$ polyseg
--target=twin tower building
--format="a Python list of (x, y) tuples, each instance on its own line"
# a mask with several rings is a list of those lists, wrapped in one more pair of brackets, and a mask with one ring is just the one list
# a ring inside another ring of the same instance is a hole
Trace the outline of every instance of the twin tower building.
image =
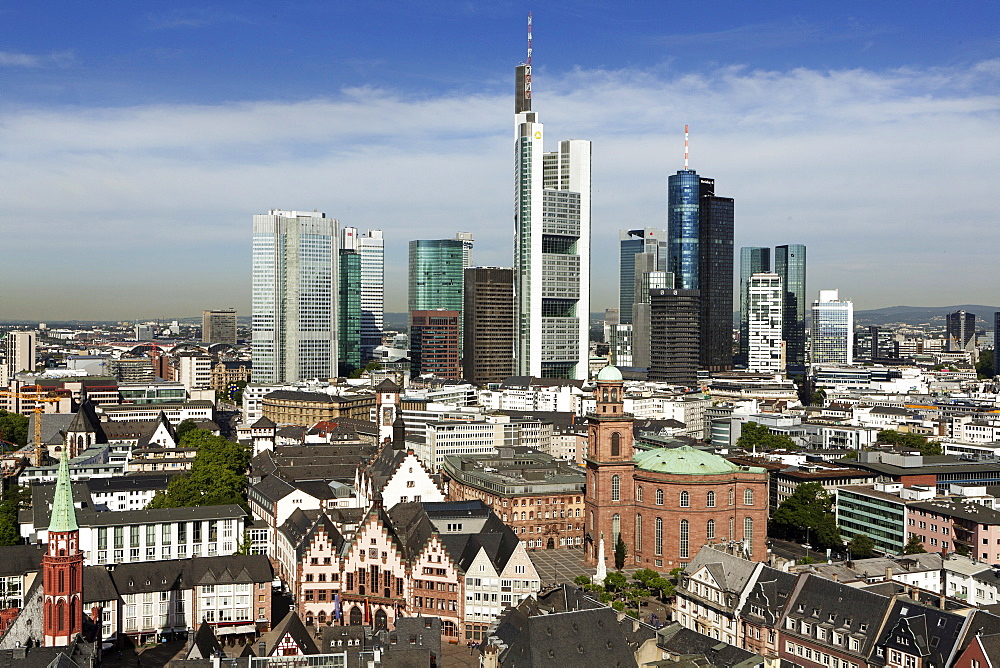
[[(560, 141), (556, 151), (544, 151), (544, 127), (532, 107), (530, 63), (516, 67), (514, 237), (512, 284), (513, 318), (492, 326), (509, 328), (508, 337), (494, 331), (477, 346), (496, 346), (495, 357), (512, 359), (511, 375), (577, 379), (588, 378), (591, 281), (591, 142), (573, 139)], [(338, 222), (322, 213), (275, 210), (253, 217), (253, 371), (256, 382), (275, 383), (337, 376), (345, 364), (357, 367), (380, 341), (384, 306), (384, 254), (381, 231), (360, 238), (354, 228), (340, 229)], [(713, 180), (703, 178), (686, 166), (669, 180), (669, 219), (665, 266), (654, 282), (657, 297), (687, 308), (694, 314), (679, 337), (669, 332), (657, 334), (658, 363), (666, 369), (677, 365), (662, 353), (688, 346), (688, 364), (694, 369), (724, 370), (732, 366), (733, 260), (733, 199), (715, 196)], [(600, 270), (596, 279), (611, 280), (615, 272)], [(469, 334), (465, 333), (465, 357), (470, 355)], [(659, 318), (655, 324), (674, 320)]]

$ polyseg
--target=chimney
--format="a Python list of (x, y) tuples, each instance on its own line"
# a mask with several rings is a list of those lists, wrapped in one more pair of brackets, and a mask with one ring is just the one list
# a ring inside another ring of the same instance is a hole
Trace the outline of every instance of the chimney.
[(831, 576), (832, 580), (835, 582), (839, 582), (839, 575), (836, 573), (832, 573)]
[(258, 643), (258, 657), (266, 657), (267, 653), (266, 646), (266, 642), (262, 641)]
[(892, 567), (888, 565), (885, 569), (885, 580), (888, 581), (892, 581), (893, 571)]

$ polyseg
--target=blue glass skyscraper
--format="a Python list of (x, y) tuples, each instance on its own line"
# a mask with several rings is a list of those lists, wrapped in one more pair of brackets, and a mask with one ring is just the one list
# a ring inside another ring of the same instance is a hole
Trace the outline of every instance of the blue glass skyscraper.
[(684, 169), (668, 178), (668, 239), (669, 261), (668, 271), (674, 273), (676, 289), (695, 290), (699, 289), (699, 205), (701, 193), (700, 177), (694, 170)]

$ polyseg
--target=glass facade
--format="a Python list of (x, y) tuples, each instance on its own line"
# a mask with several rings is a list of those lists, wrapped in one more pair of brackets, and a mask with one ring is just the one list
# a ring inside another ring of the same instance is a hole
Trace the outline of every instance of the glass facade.
[(740, 257), (740, 343), (738, 363), (743, 366), (747, 366), (749, 343), (749, 312), (748, 295), (750, 277), (757, 273), (767, 273), (771, 271), (771, 249), (767, 247), (742, 247)]
[[(437, 240), (415, 240), (409, 242), (409, 278), (408, 301), (410, 312), (441, 309), (460, 313), (458, 322), (461, 326), (464, 297), (464, 265), (465, 249), (462, 239), (439, 239)], [(461, 346), (461, 335), (459, 341)]]
[(806, 361), (806, 338), (805, 315), (806, 291), (806, 246), (799, 244), (777, 246), (775, 250), (775, 263), (774, 270), (781, 278), (785, 293), (783, 309), (783, 336), (786, 343), (786, 360), (788, 365), (804, 365)]
[(668, 178), (668, 229), (669, 271), (675, 275), (675, 284), (678, 289), (693, 290), (699, 289), (699, 224), (700, 178), (694, 170), (681, 170)]
[(634, 321), (632, 307), (635, 297), (635, 255), (642, 253), (651, 253), (655, 259), (655, 270), (666, 271), (667, 263), (667, 244), (665, 231), (654, 228), (620, 231), (620, 259), (619, 286), (620, 290), (619, 305), (620, 319), (618, 324), (630, 324)]
[(714, 180), (702, 178), (700, 182), (701, 188), (701, 199), (699, 209), (699, 232), (701, 321), (700, 367), (713, 372), (731, 369), (733, 362), (733, 311), (734, 233), (734, 202), (732, 198), (719, 197), (714, 194)]
[(339, 307), (339, 324), (338, 328), (340, 361), (343, 367), (342, 372), (347, 374), (361, 366), (361, 254), (351, 250), (340, 250)]
[(838, 291), (820, 291), (820, 298), (812, 305), (811, 360), (812, 364), (830, 363), (851, 364), (853, 360), (853, 305), (851, 301), (838, 301)]

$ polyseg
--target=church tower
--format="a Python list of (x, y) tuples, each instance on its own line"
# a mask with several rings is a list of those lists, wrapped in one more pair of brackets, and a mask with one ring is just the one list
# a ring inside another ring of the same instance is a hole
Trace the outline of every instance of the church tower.
[(376, 417), (375, 421), (379, 429), (378, 442), (379, 446), (387, 440), (392, 440), (394, 436), (394, 424), (397, 417), (401, 415), (399, 408), (400, 394), (400, 389), (398, 385), (387, 377), (375, 388), (376, 394)]
[(48, 532), (47, 550), (42, 560), (43, 592), (43, 623), (44, 643), (46, 647), (66, 646), (82, 631), (83, 617), (82, 583), (83, 567), (83, 556), (79, 544), (79, 533), (71, 487), (68, 453), (65, 448), (60, 459), (56, 485), (52, 503)]
[(596, 564), (599, 540), (603, 537), (609, 570), (614, 567), (614, 548), (620, 533), (631, 557), (633, 551), (634, 517), (634, 503), (633, 416), (624, 413), (623, 377), (615, 366), (606, 366), (597, 376), (596, 411), (588, 416), (588, 451), (586, 461), (586, 484), (585, 507), (586, 516), (585, 555), (587, 563)]

